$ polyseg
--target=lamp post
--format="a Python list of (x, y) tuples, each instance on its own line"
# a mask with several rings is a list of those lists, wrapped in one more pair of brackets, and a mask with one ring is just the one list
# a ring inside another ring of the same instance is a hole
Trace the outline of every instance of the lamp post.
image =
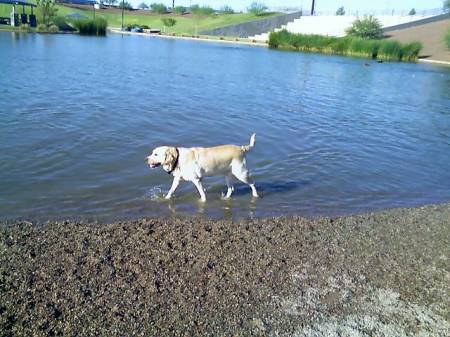
[(121, 29), (123, 32), (124, 25), (123, 27), (124, 15), (124, 0), (122, 0), (122, 6), (121, 21)]
[(311, 16), (314, 15), (315, 5), (315, 0), (312, 0), (311, 15)]

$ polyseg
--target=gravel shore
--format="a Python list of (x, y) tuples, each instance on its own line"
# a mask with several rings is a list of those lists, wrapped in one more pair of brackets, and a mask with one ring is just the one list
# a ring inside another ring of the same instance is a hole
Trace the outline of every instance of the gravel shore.
[(41, 224), (22, 222), (0, 225), (0, 336), (307, 336), (450, 336), (449, 294), (450, 274), (449, 256), (450, 238), (450, 204), (449, 204), (330, 219), (283, 218), (230, 221), (198, 219), (144, 219), (106, 224), (91, 224), (71, 221)]

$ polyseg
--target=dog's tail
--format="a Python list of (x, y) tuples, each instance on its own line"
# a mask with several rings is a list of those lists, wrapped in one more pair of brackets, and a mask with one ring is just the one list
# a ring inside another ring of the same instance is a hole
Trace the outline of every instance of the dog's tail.
[(249, 152), (255, 145), (256, 139), (256, 135), (257, 134), (253, 133), (250, 138), (250, 140), (249, 145), (243, 146), (241, 146), (241, 147), (244, 152)]

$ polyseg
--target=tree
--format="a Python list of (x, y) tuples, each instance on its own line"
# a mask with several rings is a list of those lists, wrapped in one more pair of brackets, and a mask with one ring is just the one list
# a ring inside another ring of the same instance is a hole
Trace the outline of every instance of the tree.
[(365, 15), (364, 19), (358, 19), (354, 21), (351, 27), (346, 30), (347, 35), (357, 37), (368, 39), (379, 39), (383, 37), (383, 30), (379, 20), (372, 16), (366, 17)]
[(118, 7), (118, 8), (122, 9), (122, 8), (126, 10), (132, 10), (132, 6), (129, 2), (125, 1), (120, 1)]
[(161, 19), (164, 25), (168, 27), (172, 27), (176, 24), (176, 20), (174, 18), (170, 17), (166, 17)]
[(445, 0), (443, 3), (443, 7), (444, 11), (449, 12), (450, 10), (450, 0)]
[(106, 2), (111, 6), (117, 3), (117, 0), (107, 0)]
[(414, 8), (412, 8), (409, 13), (409, 15), (416, 15), (416, 12)]
[(183, 14), (187, 12), (187, 8), (183, 6), (176, 6), (173, 11), (175, 12), (173, 13), (179, 14)]
[(252, 2), (248, 8), (248, 12), (249, 12), (257, 16), (260, 16), (264, 14), (264, 13), (268, 8), (265, 4), (257, 2)]
[(141, 10), (147, 9), (150, 7), (144, 2), (143, 2), (139, 4), (138, 8), (143, 9)]
[(167, 13), (167, 7), (162, 3), (152, 3), (150, 6), (151, 10), (156, 13), (160, 14), (164, 14)]
[(338, 8), (336, 12), (337, 17), (338, 16), (342, 16), (345, 15), (345, 10), (343, 6), (342, 6)]
[(227, 5), (226, 5), (224, 6), (220, 9), (220, 12), (227, 14), (234, 14), (234, 10), (232, 9), (233, 8)]
[(48, 25), (50, 21), (56, 14), (58, 10), (56, 6), (56, 0), (37, 0), (36, 2), (38, 11), (42, 17), (42, 20), (45, 25)]

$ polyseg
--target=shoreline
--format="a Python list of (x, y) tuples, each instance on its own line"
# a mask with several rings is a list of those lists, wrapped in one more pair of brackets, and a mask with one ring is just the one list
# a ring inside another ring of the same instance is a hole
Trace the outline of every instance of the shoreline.
[(100, 335), (105, 336), (144, 335), (172, 336), (183, 335), (336, 336), (340, 335), (365, 336), (373, 335), (398, 336), (446, 336), (450, 328), (450, 318), (448, 314), (449, 292), (450, 203), (340, 217), (311, 219), (298, 217), (231, 220), (211, 220), (200, 218), (146, 218), (102, 224), (68, 221), (39, 224), (24, 222), (0, 226), (0, 284), (0, 331), (18, 336), (59, 334)]

